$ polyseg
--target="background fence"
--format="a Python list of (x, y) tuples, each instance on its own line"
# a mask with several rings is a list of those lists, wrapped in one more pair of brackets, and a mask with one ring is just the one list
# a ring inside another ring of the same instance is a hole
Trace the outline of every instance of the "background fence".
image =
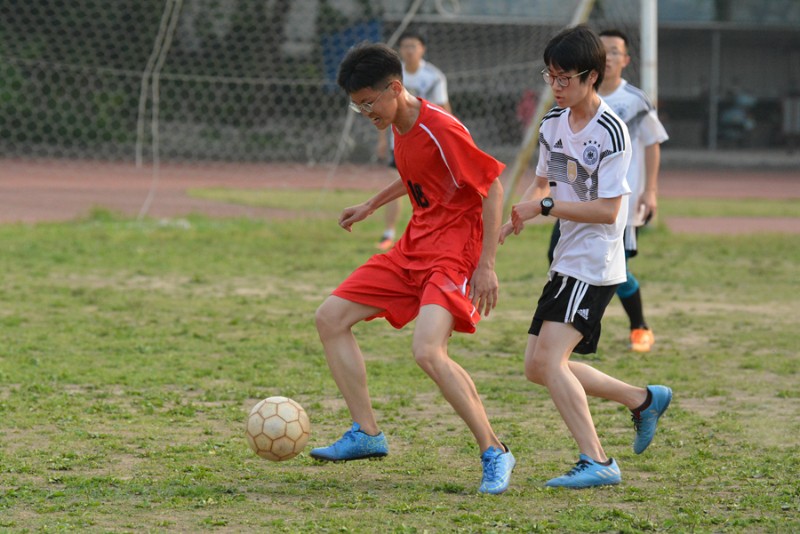
[[(447, 73), (453, 111), (468, 125), (480, 146), (505, 160), (512, 159), (539, 98), (542, 49), (551, 36), (568, 23), (580, 1), (443, 1), (401, 2), (385, 0), (134, 0), (56, 2), (52, 0), (0, 0), (0, 151), (5, 157), (72, 158), (133, 161), (136, 157), (138, 141), (142, 159), (151, 158), (155, 142), (162, 161), (291, 161), (312, 163), (331, 161), (339, 144), (347, 113), (346, 97), (334, 84), (337, 65), (348, 47), (361, 40), (386, 41), (411, 13), (410, 27), (427, 35), (429, 59)], [(598, 29), (612, 25), (631, 33), (633, 62), (626, 75), (637, 84), (638, 1), (597, 1), (589, 23)], [(344, 142), (344, 160), (365, 161), (373, 158), (376, 133), (368, 121), (356, 121)]]

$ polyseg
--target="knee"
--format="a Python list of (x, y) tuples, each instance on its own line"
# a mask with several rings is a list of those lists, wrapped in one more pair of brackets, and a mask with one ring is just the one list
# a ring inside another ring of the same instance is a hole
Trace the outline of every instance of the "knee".
[(527, 360), (526, 359), (524, 369), (526, 379), (538, 385), (545, 385), (547, 380), (548, 372), (547, 366), (543, 365), (542, 360), (535, 358), (531, 358)]
[(442, 353), (440, 348), (427, 343), (414, 343), (412, 347), (412, 351), (415, 361), (427, 374), (432, 376), (435, 372), (437, 365), (442, 359)]
[(315, 320), (317, 331), (321, 337), (334, 332), (339, 328), (340, 323), (337, 319), (337, 315), (326, 299), (317, 309), (315, 313)]

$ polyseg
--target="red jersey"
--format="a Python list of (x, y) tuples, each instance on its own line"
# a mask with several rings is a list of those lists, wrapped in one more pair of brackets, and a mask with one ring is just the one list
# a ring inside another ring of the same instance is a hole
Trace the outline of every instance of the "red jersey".
[(482, 202), (494, 180), (500, 176), (505, 165), (479, 149), (465, 126), (441, 108), (419, 98), (422, 105), (416, 122), (408, 133), (400, 135), (393, 125), (395, 138), (394, 153), (397, 168), (411, 198), (413, 213), (405, 232), (393, 248), (387, 253), (395, 263), (409, 270), (429, 270), (438, 266), (455, 269), (471, 277), (482, 251), (483, 228), (482, 219)]

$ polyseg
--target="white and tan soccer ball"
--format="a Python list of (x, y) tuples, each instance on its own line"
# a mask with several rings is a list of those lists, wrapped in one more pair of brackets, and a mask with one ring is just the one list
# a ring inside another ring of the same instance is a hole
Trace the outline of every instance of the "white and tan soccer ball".
[(273, 396), (260, 401), (251, 410), (247, 420), (246, 429), (246, 438), (250, 448), (259, 456), (270, 461), (284, 461), (295, 457), (304, 449), (309, 439), (311, 429), (309, 417), (301, 405), (292, 399), (281, 396)]

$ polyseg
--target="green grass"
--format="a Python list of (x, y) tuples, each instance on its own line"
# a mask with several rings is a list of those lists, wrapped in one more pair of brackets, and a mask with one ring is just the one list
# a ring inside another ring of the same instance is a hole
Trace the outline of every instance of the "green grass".
[[(375, 407), (393, 452), (385, 461), (318, 466), (306, 455), (275, 465), (251, 454), (242, 435), (247, 410), (260, 398), (280, 393), (303, 403), (312, 420), (311, 447), (329, 443), (349, 426), (348, 412), (329, 374), (313, 323), (314, 310), (331, 289), (372, 253), (381, 218), (375, 217), (345, 234), (334, 222), (339, 207), (362, 200), (364, 193), (329, 192), (324, 217), (278, 221), (222, 220), (191, 216), (184, 221), (136, 222), (101, 211), (74, 223), (0, 226), (0, 486), (0, 531), (443, 532), (642, 532), (788, 532), (800, 530), (800, 402), (797, 303), (800, 257), (800, 235), (721, 236), (673, 235), (662, 226), (641, 234), (642, 255), (631, 264), (642, 282), (646, 310), (658, 340), (650, 355), (632, 355), (626, 348), (627, 323), (618, 301), (609, 306), (600, 352), (587, 361), (631, 383), (668, 383), (676, 395), (652, 447), (640, 457), (631, 452), (632, 429), (626, 410), (606, 401), (590, 401), (605, 450), (619, 460), (625, 479), (620, 487), (582, 491), (549, 491), (543, 481), (568, 469), (578, 453), (544, 389), (524, 381), (521, 361), (530, 315), (544, 281), (549, 226), (535, 225), (500, 248), (497, 268), (501, 282), (501, 304), (474, 336), (455, 334), (450, 352), (473, 376), (498, 434), (512, 447), (519, 462), (509, 492), (499, 497), (477, 495), (481, 467), (471, 435), (409, 355), (411, 327), (397, 332), (380, 320), (355, 328), (366, 357)], [(318, 211), (320, 192), (283, 192), (278, 206)], [(754, 201), (753, 213), (768, 213), (780, 203)], [(716, 215), (738, 215), (739, 204), (719, 204)], [(235, 194), (217, 191), (217, 197), (236, 202)], [(662, 216), (676, 205), (663, 201)]]
[(662, 213), (666, 213), (672, 216), (689, 217), (797, 217), (800, 213), (800, 199), (793, 198), (780, 200), (746, 199), (711, 199), (661, 198), (659, 202), (659, 208)]
[(283, 209), (288, 207), (294, 210), (319, 212), (337, 214), (343, 207), (359, 203), (366, 199), (364, 191), (335, 189), (327, 190), (266, 189), (254, 189), (250, 190), (221, 188), (212, 188), (192, 189), (187, 192), (192, 197), (233, 203), (242, 205)]

